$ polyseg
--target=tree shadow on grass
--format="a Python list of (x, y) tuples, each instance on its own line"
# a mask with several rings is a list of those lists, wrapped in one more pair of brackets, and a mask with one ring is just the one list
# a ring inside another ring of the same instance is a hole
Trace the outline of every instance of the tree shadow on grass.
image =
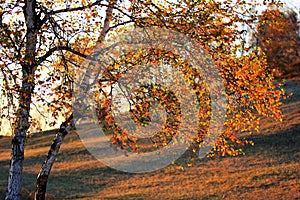
[(300, 160), (300, 124), (293, 125), (293, 127), (286, 131), (281, 131), (274, 134), (270, 134), (266, 136), (264, 135), (257, 135), (250, 139), (254, 140), (255, 146), (253, 147), (243, 147), (244, 152), (248, 155), (263, 155), (278, 160), (281, 164), (282, 162), (287, 163), (298, 161)]
[[(103, 166), (98, 168), (94, 166), (88, 166), (83, 169), (70, 170), (64, 169), (59, 170), (59, 172), (55, 172), (50, 175), (47, 190), (47, 199), (56, 199), (69, 198), (73, 199), (84, 198), (90, 198), (87, 196), (94, 193), (98, 193), (116, 184), (120, 181), (130, 179), (135, 175), (123, 172), (122, 172)], [(255, 142), (255, 147), (249, 146), (242, 147), (246, 155), (238, 157), (245, 158), (245, 159), (249, 158), (249, 162), (245, 163), (247, 165), (260, 165), (250, 160), (254, 157), (261, 157), (263, 161), (265, 158), (269, 158), (273, 161), (266, 161), (265, 165), (271, 165), (285, 163), (299, 162), (300, 158), (300, 124), (294, 124), (294, 125), (285, 130), (265, 134), (253, 135), (251, 139)], [(70, 149), (69, 148), (61, 151), (58, 157), (57, 163), (75, 160), (74, 162), (84, 162), (88, 159), (94, 159), (87, 150), (81, 148), (77, 149)], [(31, 173), (24, 171), (22, 195), (22, 199), (33, 199), (33, 195), (37, 173)], [(0, 179), (0, 199), (4, 199), (7, 183), (7, 179), (9, 163), (9, 157), (5, 160), (0, 161)], [(41, 154), (34, 156), (26, 157), (24, 163), (26, 166), (41, 165), (45, 158), (46, 154)], [(234, 159), (230, 157), (206, 158), (201, 159), (201, 165), (209, 161), (210, 162)], [(10, 145), (1, 143), (2, 150), (9, 151), (10, 149)], [(151, 174), (163, 173), (163, 169)], [(121, 198), (131, 198), (131, 196), (121, 196)], [(67, 139), (63, 145), (65, 145), (69, 141), (67, 135)], [(70, 141), (73, 141), (75, 136), (72, 136)], [(5, 138), (2, 137), (0, 142), (3, 142)], [(188, 155), (186, 153), (183, 157)]]

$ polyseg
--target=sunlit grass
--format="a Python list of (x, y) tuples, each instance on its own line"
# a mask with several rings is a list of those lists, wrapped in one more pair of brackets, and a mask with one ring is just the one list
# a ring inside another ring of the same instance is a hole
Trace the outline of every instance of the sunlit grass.
[[(183, 162), (179, 165), (173, 165), (155, 172), (140, 174), (130, 174), (117, 171), (103, 165), (90, 154), (84, 147), (77, 134), (73, 132), (66, 136), (50, 175), (47, 191), (47, 199), (176, 199), (296, 199), (300, 197), (300, 150), (300, 98), (296, 97), (283, 104), (284, 120), (282, 124), (269, 119), (264, 119), (262, 123), (261, 134), (252, 135), (255, 147), (244, 147), (245, 156), (207, 158), (195, 161), (190, 168)], [(32, 199), (35, 186), (35, 179), (50, 147), (55, 132), (48, 132), (29, 138), (26, 147), (24, 166), (23, 191), (22, 190), (23, 199)], [(10, 138), (2, 137), (0, 141), (0, 200), (4, 197), (7, 183), (10, 149)]]

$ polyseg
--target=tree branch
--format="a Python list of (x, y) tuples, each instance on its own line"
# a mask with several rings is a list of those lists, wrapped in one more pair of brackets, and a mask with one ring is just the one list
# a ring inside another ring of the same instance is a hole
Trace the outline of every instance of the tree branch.
[(87, 6), (82, 6), (74, 8), (68, 8), (57, 10), (50, 12), (50, 15), (62, 13), (78, 11), (82, 11), (86, 9), (92, 8), (94, 6), (98, 6), (111, 7), (111, 8), (116, 10), (123, 14), (124, 15), (130, 18), (134, 18), (133, 16), (129, 15), (130, 14), (124, 12), (123, 10), (119, 8), (114, 6), (116, 2), (115, 2), (113, 6), (111, 4), (111, 0), (110, 2), (107, 6), (107, 4), (100, 3), (102, 2), (102, 0), (98, 0), (94, 2), (94, 3), (86, 5)]
[(58, 47), (54, 47), (47, 51), (49, 52), (46, 53), (38, 59), (37, 63), (40, 64), (43, 62), (55, 52), (57, 51), (64, 50), (68, 51), (72, 53), (81, 57), (85, 58), (89, 55), (87, 55), (75, 50), (68, 46), (56, 46)]

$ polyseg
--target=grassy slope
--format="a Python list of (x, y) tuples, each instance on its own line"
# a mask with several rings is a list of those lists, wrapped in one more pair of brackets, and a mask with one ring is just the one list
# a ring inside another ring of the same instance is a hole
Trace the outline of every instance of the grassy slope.
[[(300, 81), (287, 83), (294, 87), (288, 88), (296, 93), (292, 98), (285, 102), (283, 109), (285, 116), (284, 122), (280, 124), (275, 121), (264, 119), (261, 133), (253, 136), (255, 147), (245, 147), (246, 156), (217, 158), (197, 160), (193, 167), (188, 167), (182, 170), (175, 166), (171, 166), (155, 172), (143, 174), (129, 174), (116, 171), (104, 166), (92, 156), (85, 149), (77, 135), (72, 133), (66, 137), (52, 171), (48, 185), (48, 199), (151, 199), (280, 199), (300, 199), (300, 91)], [(23, 199), (32, 199), (36, 176), (50, 146), (54, 134), (50, 132), (29, 139), (26, 148), (26, 157), (24, 162)], [(4, 195), (6, 189), (10, 150), (10, 138), (1, 137), (0, 142), (0, 200)]]

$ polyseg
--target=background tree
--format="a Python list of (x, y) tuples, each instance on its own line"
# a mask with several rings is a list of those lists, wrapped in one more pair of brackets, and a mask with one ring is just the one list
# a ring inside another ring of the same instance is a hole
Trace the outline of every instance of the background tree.
[(285, 11), (281, 11), (277, 9), (273, 9), (264, 11), (259, 18), (257, 37), (257, 45), (266, 53), (267, 57), (268, 64), (271, 69), (277, 70), (276, 75), (279, 78), (291, 77), (296, 76), (300, 74), (300, 44), (299, 23), (296, 12), (292, 10)]
[[(245, 39), (241, 33), (240, 24), (253, 27), (257, 16), (253, 14), (250, 6), (244, 2), (239, 2), (191, 1), (153, 2), (149, 0), (130, 1), (126, 2), (113, 0), (107, 1), (98, 0), (90, 1), (59, 1), (16, 0), (6, 2), (1, 0), (0, 20), (1, 36), (0, 43), (2, 86), (2, 95), (7, 99), (6, 106), (2, 107), (2, 117), (8, 118), (13, 124), (12, 154), (9, 173), (8, 190), (6, 199), (20, 199), (23, 160), (25, 142), (29, 127), (35, 124), (33, 118), (30, 114), (33, 105), (39, 104), (45, 106), (55, 119), (49, 125), (60, 124), (58, 116), (63, 116), (66, 122), (62, 123), (37, 180), (36, 199), (44, 199), (47, 179), (63, 138), (70, 128), (72, 117), (72, 94), (74, 77), (82, 59), (87, 57), (93, 47), (97, 47), (110, 32), (117, 33), (130, 24), (139, 27), (157, 26), (182, 32), (199, 42), (212, 56), (223, 78), (229, 103), (224, 131), (215, 147), (215, 152), (220, 155), (236, 155), (241, 151), (234, 148), (236, 143), (246, 144), (250, 141), (243, 140), (238, 133), (243, 132), (251, 132), (258, 129), (261, 116), (271, 116), (281, 120), (280, 101), (283, 92), (276, 89), (272, 82), (273, 78), (271, 74), (265, 73), (266, 67), (266, 58), (259, 52), (253, 52), (245, 46), (245, 55), (238, 57), (236, 53), (243, 47)], [(145, 52), (135, 57), (134, 63), (142, 58), (168, 59), (172, 64), (177, 65), (176, 56), (168, 52)], [(186, 71), (186, 79), (190, 81), (198, 93), (199, 98), (204, 95), (196, 84), (199, 77), (187, 63), (181, 63)], [(209, 112), (199, 112), (203, 118), (209, 117)], [(202, 134), (198, 134), (197, 144), (201, 146)], [(205, 128), (198, 131), (205, 134)], [(118, 134), (112, 137), (118, 140)], [(209, 100), (205, 103), (209, 108)], [(117, 70), (122, 68), (113, 68)]]

